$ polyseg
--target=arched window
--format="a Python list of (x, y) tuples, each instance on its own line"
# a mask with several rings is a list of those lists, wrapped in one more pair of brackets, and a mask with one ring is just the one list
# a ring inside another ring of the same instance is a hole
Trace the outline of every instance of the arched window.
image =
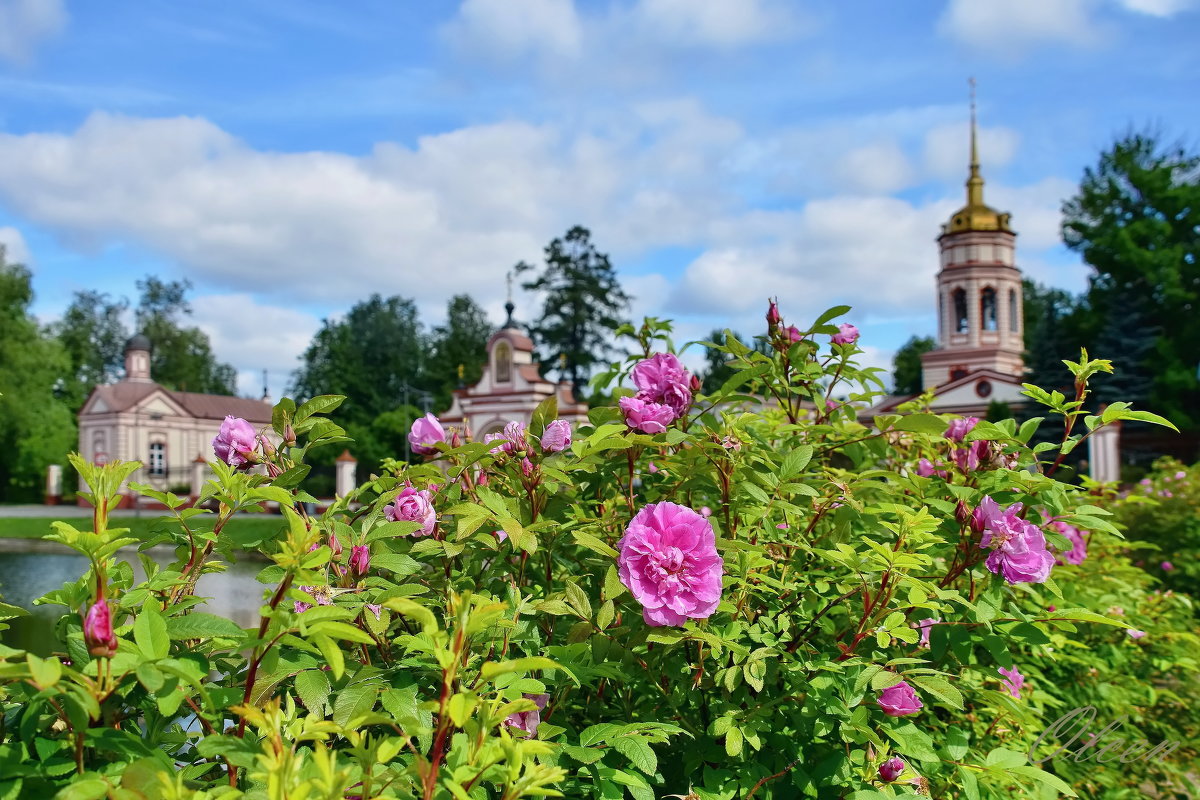
[(969, 325), (967, 303), (965, 290), (960, 287), (952, 291), (952, 296), (954, 312), (954, 323), (953, 330), (958, 333), (966, 333), (969, 329)]
[(165, 454), (166, 452), (166, 443), (159, 441), (150, 443), (149, 452), (149, 462), (148, 467), (150, 476), (165, 476), (167, 471)]
[(1017, 295), (1014, 289), (1009, 289), (1009, 330), (1015, 333), (1020, 331), (1021, 327), (1021, 320), (1018, 313), (1018, 308)]
[(985, 287), (981, 293), (980, 305), (982, 325), (982, 329), (986, 331), (994, 331), (998, 330), (997, 312), (997, 304), (996, 291), (991, 287)]
[(512, 354), (510, 345), (506, 341), (501, 341), (495, 347), (494, 352), (496, 383), (507, 383), (512, 380), (511, 369)]

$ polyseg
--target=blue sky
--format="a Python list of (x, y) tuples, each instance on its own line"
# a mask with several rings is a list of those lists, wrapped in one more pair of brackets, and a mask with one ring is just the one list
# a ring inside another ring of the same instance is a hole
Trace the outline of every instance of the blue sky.
[(757, 331), (768, 295), (779, 295), (785, 316), (802, 323), (832, 304), (852, 304), (869, 362), (884, 365), (908, 335), (932, 333), (937, 227), (962, 200), (967, 158), (967, 76), (978, 80), (981, 153), (989, 203), (1013, 213), (1020, 265), (1038, 281), (1079, 290), (1087, 270), (1058, 243), (1059, 206), (1116, 134), (1149, 126), (1194, 145), (1197, 126), (1199, 0), (943, 0), (897, 3), (821, 0), (484, 0), (334, 4), (292, 0), (227, 2), (0, 0), (0, 242), (34, 270), (37, 314), (49, 322), (81, 287), (133, 296), (135, 280), (149, 273), (193, 281), (196, 322), (209, 332), (219, 356), (238, 367), (242, 392), (255, 393), (265, 367), (277, 397), (319, 322), (374, 292), (413, 297), (428, 324), (437, 324), (450, 294), (469, 291), (500, 321), (505, 272), (518, 260), (537, 260), (545, 243), (578, 222), (611, 254), (638, 313), (674, 317), (681, 340), (703, 336), (714, 326)]

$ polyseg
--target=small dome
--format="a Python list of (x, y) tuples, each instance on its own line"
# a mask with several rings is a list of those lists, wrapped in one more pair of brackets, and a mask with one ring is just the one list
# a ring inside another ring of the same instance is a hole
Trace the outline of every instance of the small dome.
[(137, 333), (126, 342), (125, 348), (125, 352), (136, 350), (150, 351), (152, 347), (151, 341), (143, 333)]

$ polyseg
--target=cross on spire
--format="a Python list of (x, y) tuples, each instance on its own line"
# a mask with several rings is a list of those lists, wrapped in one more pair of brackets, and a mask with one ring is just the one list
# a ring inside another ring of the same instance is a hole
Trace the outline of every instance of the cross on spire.
[(513, 276), (512, 271), (506, 272), (506, 288), (507, 300), (505, 306), (507, 313), (507, 318), (503, 328), (511, 328), (515, 327), (515, 323), (513, 319), (513, 313), (515, 309), (515, 305), (513, 302), (513, 294), (512, 290)]

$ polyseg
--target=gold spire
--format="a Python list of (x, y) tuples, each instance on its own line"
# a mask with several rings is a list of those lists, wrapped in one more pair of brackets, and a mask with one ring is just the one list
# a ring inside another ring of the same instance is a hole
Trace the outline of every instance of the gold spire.
[(970, 92), (970, 153), (969, 176), (966, 182), (967, 196), (967, 204), (953, 215), (948, 223), (943, 226), (943, 234), (947, 234), (971, 231), (1000, 231), (1011, 232), (1009, 225), (1010, 214), (997, 212), (985, 204), (983, 198), (984, 179), (981, 174), (978, 154), (975, 80), (972, 76), (969, 80)]

